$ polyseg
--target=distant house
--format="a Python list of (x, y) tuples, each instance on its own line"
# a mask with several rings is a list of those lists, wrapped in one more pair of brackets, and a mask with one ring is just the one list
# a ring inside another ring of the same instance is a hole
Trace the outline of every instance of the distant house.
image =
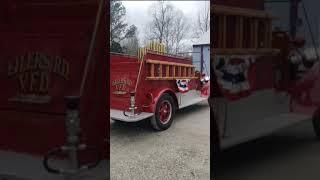
[[(194, 65), (196, 66), (196, 70), (201, 71), (207, 75), (210, 76), (210, 31), (207, 32), (197, 40), (193, 46), (192, 60)], [(201, 66), (202, 63), (202, 68)]]

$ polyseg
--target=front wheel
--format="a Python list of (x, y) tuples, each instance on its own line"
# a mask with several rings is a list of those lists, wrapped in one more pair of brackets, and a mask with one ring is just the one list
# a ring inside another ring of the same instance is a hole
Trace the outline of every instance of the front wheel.
[(168, 129), (171, 125), (173, 121), (173, 117), (175, 112), (175, 106), (173, 98), (168, 94), (163, 94), (159, 99), (157, 103), (155, 113), (153, 117), (152, 117), (150, 121), (153, 128), (157, 130), (164, 130)]

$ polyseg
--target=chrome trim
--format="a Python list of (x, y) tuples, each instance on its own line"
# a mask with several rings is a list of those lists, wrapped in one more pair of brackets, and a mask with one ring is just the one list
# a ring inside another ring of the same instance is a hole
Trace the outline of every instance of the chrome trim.
[(122, 110), (110, 109), (110, 119), (115, 120), (117, 120), (127, 122), (135, 122), (148, 118), (152, 117), (155, 114), (153, 113), (145, 112), (141, 112), (141, 113), (135, 116), (126, 116), (124, 115)]

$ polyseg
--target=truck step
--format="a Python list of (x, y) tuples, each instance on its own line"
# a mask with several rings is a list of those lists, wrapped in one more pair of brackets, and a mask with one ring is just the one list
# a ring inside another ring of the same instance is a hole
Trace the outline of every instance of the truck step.
[(224, 149), (242, 143), (270, 134), (276, 131), (296, 124), (303, 121), (307, 120), (311, 120), (312, 116), (308, 115), (293, 113), (285, 113), (277, 116), (274, 116), (270, 117), (257, 121), (254, 122), (245, 126), (241, 126), (235, 127), (237, 126), (230, 127), (231, 129), (232, 134), (227, 134), (225, 135), (227, 136), (222, 139), (221, 148)]

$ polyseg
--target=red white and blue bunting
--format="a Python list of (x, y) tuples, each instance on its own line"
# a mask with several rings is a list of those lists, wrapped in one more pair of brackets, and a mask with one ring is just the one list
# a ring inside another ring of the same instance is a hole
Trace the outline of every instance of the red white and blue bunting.
[(255, 57), (253, 56), (240, 56), (232, 55), (230, 56), (217, 56), (217, 57), (214, 62), (214, 69), (217, 80), (217, 82), (224, 94), (232, 99), (236, 99), (245, 94), (247, 95), (250, 91), (251, 87), (250, 86), (248, 75), (248, 71), (250, 67), (251, 64), (255, 62)]
[(189, 86), (188, 88), (190, 80), (191, 79), (177, 79), (176, 82), (179, 92), (184, 93), (188, 92), (189, 90)]

